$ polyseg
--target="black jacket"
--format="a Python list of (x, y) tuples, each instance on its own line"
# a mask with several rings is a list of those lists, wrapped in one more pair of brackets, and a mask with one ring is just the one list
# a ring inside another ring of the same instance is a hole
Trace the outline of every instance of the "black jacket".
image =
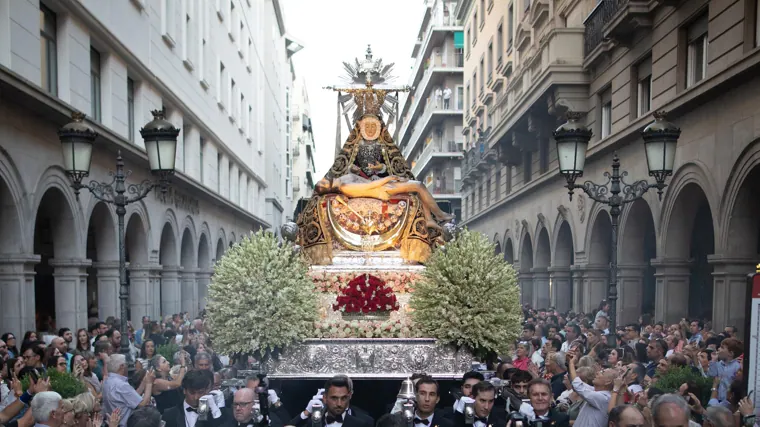
[[(444, 413), (441, 411), (435, 411), (433, 415), (432, 423), (428, 427), (454, 427), (453, 423), (451, 420), (444, 417)], [(403, 415), (404, 414), (400, 413), (393, 414), (398, 420), (396, 425), (404, 425)]]
[(359, 419), (365, 423), (367, 423), (371, 426), (375, 426), (375, 421), (367, 412), (360, 408), (352, 405), (348, 410), (351, 415)]
[(570, 421), (569, 416), (565, 413), (560, 412), (555, 409), (551, 409), (549, 413), (549, 420), (548, 426), (555, 427), (570, 427)]
[[(492, 427), (506, 427), (506, 419), (491, 412), (488, 418), (486, 425)], [(459, 412), (454, 411), (454, 427), (470, 427), (465, 424), (465, 418), (463, 414)]]
[[(162, 420), (165, 421), (165, 427), (186, 427), (186, 423), (185, 416), (186, 412), (184, 408), (183, 404), (167, 409), (162, 416)], [(209, 413), (208, 416), (208, 420), (204, 421), (198, 420), (195, 425), (195, 427), (222, 427), (228, 419), (227, 412), (222, 410), (222, 416), (214, 420)]]
[[(352, 415), (344, 414), (344, 419), (341, 427), (374, 427), (374, 424), (370, 423), (366, 419), (362, 418)], [(288, 424), (296, 427), (311, 427), (311, 421), (310, 417), (305, 420), (301, 418), (301, 413), (297, 414)], [(322, 422), (322, 426), (325, 427), (325, 419), (323, 418)], [(351, 412), (354, 412), (353, 408)]]
[[(224, 423), (218, 427), (238, 427), (238, 422), (234, 418), (232, 411), (232, 408), (226, 408), (227, 412)], [(269, 417), (270, 421), (268, 427), (283, 427), (284, 425), (282, 420), (274, 413), (270, 413)], [(258, 427), (258, 425), (252, 421), (247, 422), (249, 423), (243, 423), (242, 425), (246, 426), (250, 424), (255, 427)], [(223, 414), (225, 411), (223, 409)]]

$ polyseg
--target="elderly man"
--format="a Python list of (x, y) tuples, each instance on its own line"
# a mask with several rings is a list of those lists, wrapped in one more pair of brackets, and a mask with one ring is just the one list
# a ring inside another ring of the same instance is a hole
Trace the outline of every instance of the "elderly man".
[(161, 413), (154, 407), (148, 406), (150, 407), (145, 407), (139, 408), (132, 413), (127, 422), (127, 427), (161, 427)]
[[(232, 405), (233, 409), (233, 419), (228, 419), (224, 427), (259, 427), (259, 421), (254, 419), (254, 405), (258, 398), (253, 390), (249, 388), (243, 388), (235, 392)], [(270, 427), (281, 427), (283, 423), (276, 414), (270, 413)]]
[(536, 378), (531, 381), (528, 386), (528, 396), (530, 400), (529, 404), (524, 403), (519, 410), (529, 417), (528, 418), (536, 421), (540, 421), (556, 427), (569, 427), (569, 416), (565, 413), (554, 410), (551, 408), (553, 400), (551, 386), (549, 382), (540, 378)]
[(625, 405), (620, 405), (612, 409), (609, 414), (609, 427), (617, 427), (640, 426), (645, 425), (645, 419), (642, 413), (636, 407)]
[(35, 422), (35, 426), (41, 426), (58, 427), (63, 425), (64, 412), (62, 408), (62, 397), (56, 392), (47, 391), (36, 394), (31, 403), (31, 410)]
[(145, 389), (142, 398), (128, 382), (127, 377), (127, 365), (125, 356), (122, 354), (112, 354), (106, 365), (109, 374), (102, 387), (102, 406), (104, 413), (111, 414), (115, 409), (120, 408), (121, 420), (119, 423), (119, 427), (125, 427), (131, 413), (139, 407), (147, 406), (151, 404), (152, 387), (155, 376), (153, 371), (149, 370), (146, 374), (139, 389)]
[(652, 408), (652, 416), (654, 427), (688, 427), (690, 418), (690, 409), (683, 397), (675, 394), (664, 394), (654, 401)]
[(213, 371), (213, 364), (211, 356), (207, 353), (203, 352), (198, 352), (200, 353), (196, 353), (194, 360), (194, 365), (195, 369), (200, 370), (204, 370)]
[(569, 377), (572, 387), (576, 392), (586, 403), (581, 409), (577, 418), (575, 425), (586, 427), (606, 427), (608, 423), (608, 405), (613, 387), (613, 383), (618, 374), (614, 369), (607, 369), (603, 370), (597, 375), (593, 381), (593, 386), (583, 382), (576, 372), (576, 360), (580, 355), (572, 351), (567, 355), (570, 357), (569, 366)]

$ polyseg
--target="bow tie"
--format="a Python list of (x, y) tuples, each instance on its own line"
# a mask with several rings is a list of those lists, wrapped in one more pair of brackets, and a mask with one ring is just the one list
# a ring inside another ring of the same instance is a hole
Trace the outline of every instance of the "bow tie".
[(474, 422), (480, 422), (486, 425), (488, 424), (488, 418), (486, 417), (475, 417), (474, 420)]
[(187, 407), (186, 410), (186, 412), (191, 412), (198, 413), (198, 409), (196, 408), (191, 407)]
[(325, 418), (325, 423), (327, 424), (331, 424), (336, 422), (343, 423), (343, 416), (342, 414), (335, 417), (334, 417), (331, 415), (327, 415)]
[(417, 417), (415, 417), (413, 421), (415, 425), (416, 424), (420, 424), (429, 425), (430, 423), (428, 419), (421, 419)]
[(237, 423), (237, 427), (248, 427), (253, 425), (253, 423), (252, 421), (248, 421), (250, 422)]

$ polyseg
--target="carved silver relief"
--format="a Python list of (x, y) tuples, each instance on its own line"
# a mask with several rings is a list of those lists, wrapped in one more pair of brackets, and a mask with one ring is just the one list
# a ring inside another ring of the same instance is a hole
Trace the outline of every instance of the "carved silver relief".
[(345, 374), (355, 379), (403, 379), (416, 372), (424, 372), (436, 378), (459, 378), (470, 369), (474, 357), (464, 349), (457, 350), (451, 346), (439, 346), (434, 339), (311, 339), (289, 347), (275, 360), (269, 359), (262, 367), (270, 378), (327, 378), (339, 374)]

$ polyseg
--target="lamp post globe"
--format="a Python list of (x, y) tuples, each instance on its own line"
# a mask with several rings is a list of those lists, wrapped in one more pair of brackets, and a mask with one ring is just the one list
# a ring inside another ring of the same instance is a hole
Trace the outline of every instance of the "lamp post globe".
[(664, 182), (666, 177), (672, 175), (675, 159), (675, 154), (678, 140), (680, 136), (681, 130), (672, 123), (667, 122), (665, 112), (655, 112), (653, 115), (655, 120), (644, 129), (641, 133), (645, 146), (645, 150), (649, 175), (655, 178), (658, 185), (664, 187)]
[(77, 111), (72, 113), (72, 121), (68, 123), (58, 130), (58, 135), (62, 146), (63, 162), (64, 169), (74, 182), (77, 198), (79, 193), (77, 186), (81, 185), (82, 179), (88, 176), (90, 171), (93, 147), (93, 144), (98, 135), (91, 126), (84, 122), (85, 114)]
[(154, 118), (139, 131), (143, 137), (151, 171), (155, 175), (159, 176), (163, 181), (175, 172), (175, 160), (177, 144), (177, 137), (180, 130), (165, 118), (165, 110), (153, 110), (152, 113)]
[(568, 121), (555, 130), (553, 134), (556, 143), (560, 173), (565, 177), (568, 184), (567, 186), (571, 199), (573, 189), (576, 179), (583, 176), (588, 145), (593, 133), (587, 128), (579, 122), (582, 114), (571, 112), (567, 114)]

